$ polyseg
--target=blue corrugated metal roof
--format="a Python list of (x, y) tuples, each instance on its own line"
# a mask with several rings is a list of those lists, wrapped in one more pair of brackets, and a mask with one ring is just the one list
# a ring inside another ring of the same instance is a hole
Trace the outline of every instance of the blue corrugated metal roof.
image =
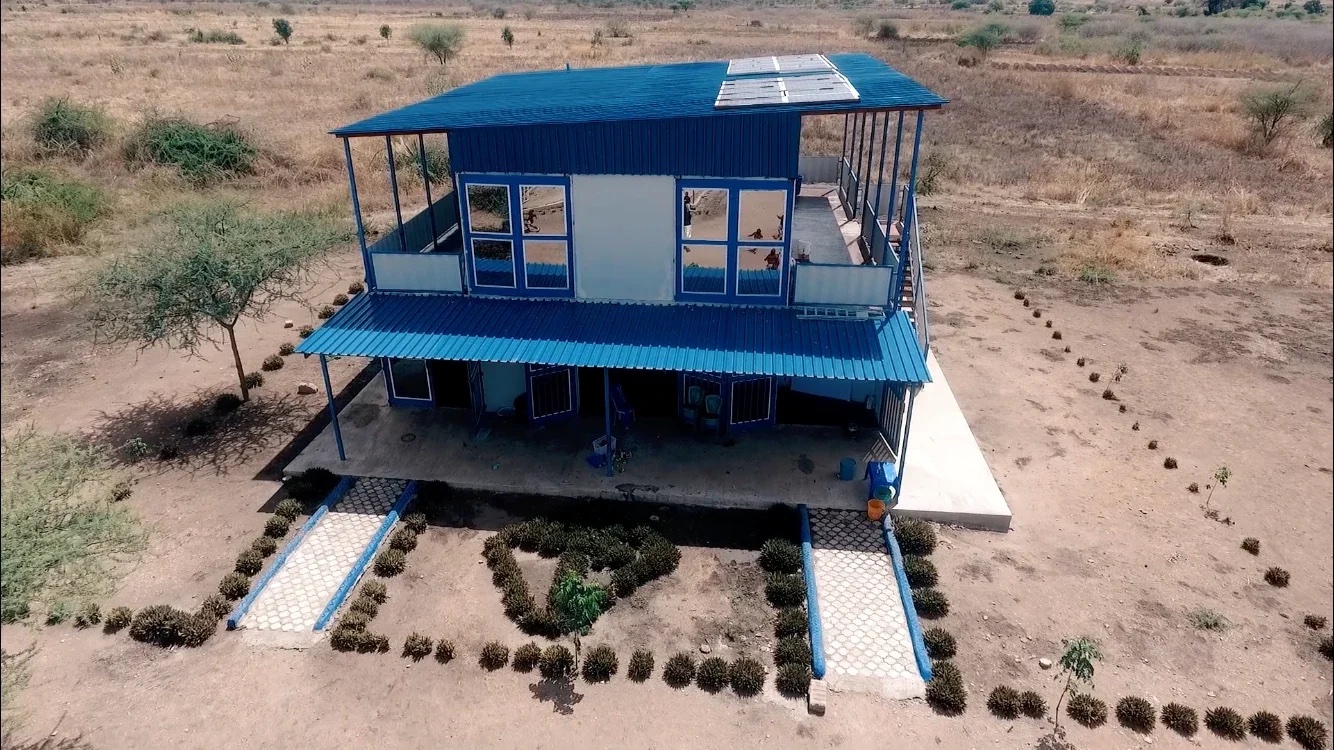
[(828, 54), (829, 59), (860, 93), (860, 102), (796, 104), (720, 109), (713, 107), (727, 68), (727, 61), (702, 62), (511, 73), (494, 76), (401, 108), (386, 112), (333, 131), (335, 135), (352, 136), (445, 131), (468, 128), (561, 124), (700, 117), (731, 117), (762, 112), (789, 112), (810, 113), (932, 108), (946, 104), (947, 100), (869, 54)]
[(902, 310), (882, 320), (838, 320), (800, 317), (796, 308), (602, 302), (374, 292), (359, 295), (296, 348), (301, 354), (524, 363), (534, 364), (923, 383), (931, 380), (910, 323)]

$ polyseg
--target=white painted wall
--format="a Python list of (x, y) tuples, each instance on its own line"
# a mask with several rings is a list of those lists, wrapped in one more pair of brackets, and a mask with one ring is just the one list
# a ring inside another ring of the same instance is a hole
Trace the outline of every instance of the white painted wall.
[(675, 178), (667, 176), (575, 175), (570, 178), (575, 267), (575, 293), (577, 298), (646, 301), (673, 301), (676, 251), (676, 210), (680, 201), (676, 196)]
[(889, 298), (889, 289), (894, 269), (888, 266), (821, 265), (798, 263), (794, 268), (794, 303), (799, 304), (871, 305), (886, 305)]
[(882, 386), (880, 382), (805, 378), (792, 378), (792, 390), (798, 392), (824, 397), (860, 403), (864, 403), (867, 396), (874, 396), (872, 407), (877, 409)]
[(505, 407), (512, 407), (517, 396), (526, 391), (525, 368), (523, 364), (505, 363), (481, 363), (485, 401), (485, 409), (491, 413)]
[(459, 256), (454, 254), (420, 253), (371, 253), (377, 288), (396, 291), (429, 291), (458, 292), (463, 291)]

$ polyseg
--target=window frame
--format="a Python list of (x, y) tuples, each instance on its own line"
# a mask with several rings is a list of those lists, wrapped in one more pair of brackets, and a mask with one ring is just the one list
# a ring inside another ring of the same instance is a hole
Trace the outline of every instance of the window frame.
[[(572, 211), (569, 178), (563, 175), (538, 175), (511, 173), (460, 173), (458, 177), (459, 189), (462, 196), (461, 225), (464, 236), (464, 252), (469, 292), (505, 296), (544, 297), (573, 297), (575, 272)], [(523, 231), (522, 210), (522, 187), (560, 187), (563, 191), (565, 221), (563, 234), (527, 234)], [(473, 231), (468, 192), (470, 186), (503, 187), (507, 190), (509, 221), (509, 232)], [(565, 287), (528, 286), (529, 272), (524, 242), (562, 242), (565, 246)], [(514, 278), (513, 286), (501, 286), (479, 283), (473, 239), (488, 240), (502, 240), (510, 243)]]
[[(431, 377), (429, 363), (427, 359), (407, 358), (396, 358), (384, 357), (382, 363), (382, 368), (385, 374), (386, 385), (390, 406), (414, 406), (433, 405), (435, 400), (434, 385)], [(423, 371), (427, 387), (427, 396), (423, 398), (399, 395), (393, 372), (393, 365), (395, 361), (412, 361), (422, 363)]]
[[(674, 196), (676, 219), (676, 246), (675, 297), (678, 301), (760, 305), (785, 305), (789, 294), (791, 246), (795, 192), (795, 181), (779, 179), (683, 179), (677, 179), (677, 189)], [(680, 198), (684, 191), (725, 190), (728, 195), (727, 237), (724, 241), (684, 237), (684, 207)], [(757, 240), (742, 236), (739, 225), (741, 217), (741, 194), (747, 191), (773, 191), (786, 193), (786, 205), (782, 240)], [(720, 293), (691, 291), (685, 288), (685, 271), (688, 259), (683, 249), (687, 246), (717, 246), (725, 248), (724, 290)], [(749, 247), (778, 250), (780, 257), (778, 292), (772, 294), (744, 294), (740, 292), (740, 252)]]

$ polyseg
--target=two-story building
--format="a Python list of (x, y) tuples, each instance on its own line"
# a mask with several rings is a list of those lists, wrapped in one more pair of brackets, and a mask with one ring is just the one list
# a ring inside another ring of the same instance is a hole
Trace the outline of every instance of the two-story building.
[[(388, 403), (399, 408), (467, 408), (477, 429), (495, 415), (539, 425), (579, 415), (604, 415), (607, 436), (631, 414), (673, 420), (682, 432), (721, 436), (780, 423), (862, 424), (883, 434), (884, 459), (901, 471), (913, 396), (928, 379), (926, 326), (914, 192), (924, 114), (946, 100), (870, 55), (786, 56), (611, 68), (567, 69), (498, 75), (332, 131), (344, 144), (367, 289), (298, 346), (304, 354), (380, 358)], [(382, 139), (394, 195), (395, 226), (368, 244), (348, 138)], [(425, 163), (408, 175), (393, 151), (445, 137), (455, 191), (433, 197)], [(801, 154), (803, 117), (842, 116), (842, 156), (810, 157)], [(425, 209), (406, 219), (398, 185), (407, 178), (426, 181)], [(339, 458), (345, 455), (331, 398)]]

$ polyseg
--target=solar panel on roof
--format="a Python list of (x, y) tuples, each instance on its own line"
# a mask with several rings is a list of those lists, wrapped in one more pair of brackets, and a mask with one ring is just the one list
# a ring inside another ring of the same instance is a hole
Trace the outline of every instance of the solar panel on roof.
[(723, 80), (715, 102), (715, 108), (729, 108), (784, 104), (803, 104), (853, 102), (861, 100), (859, 94), (843, 74), (835, 72), (780, 76), (755, 77)]
[(803, 54), (801, 55), (789, 55), (734, 59), (729, 61), (727, 75), (731, 76), (784, 73), (797, 73), (836, 70), (835, 66), (821, 54)]

